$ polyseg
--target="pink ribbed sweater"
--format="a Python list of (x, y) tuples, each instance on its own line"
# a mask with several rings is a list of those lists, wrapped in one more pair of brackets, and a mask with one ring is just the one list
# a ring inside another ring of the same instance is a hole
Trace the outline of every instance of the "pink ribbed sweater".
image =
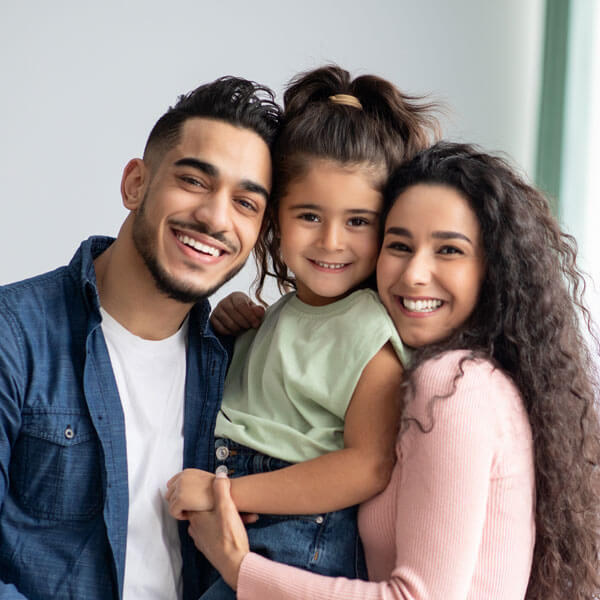
[[(254, 553), (249, 553), (242, 563), (238, 584), (238, 598), (242, 600), (428, 600), (523, 599), (530, 572), (535, 537), (533, 452), (530, 425), (519, 394), (509, 379), (485, 361), (465, 363), (464, 372), (452, 397), (433, 403), (434, 426), (429, 433), (423, 433), (413, 424), (400, 438), (397, 447), (398, 460), (387, 489), (360, 507), (359, 525), (371, 581), (367, 582), (322, 576), (268, 560)], [(462, 352), (454, 351), (423, 365), (416, 378), (417, 396), (408, 408), (424, 424), (431, 423), (427, 409), (431, 397), (449, 392)]]

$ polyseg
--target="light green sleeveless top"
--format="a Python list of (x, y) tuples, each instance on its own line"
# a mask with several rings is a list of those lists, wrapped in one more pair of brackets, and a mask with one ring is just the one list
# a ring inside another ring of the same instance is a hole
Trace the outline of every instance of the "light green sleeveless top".
[(318, 307), (305, 304), (293, 293), (286, 295), (268, 309), (259, 330), (249, 330), (237, 339), (233, 358), (226, 378), (222, 407), (217, 419), (215, 434), (232, 440), (270, 456), (296, 463), (342, 448), (345, 413), (364, 367), (387, 341), (391, 342), (402, 363), (407, 364), (408, 355), (387, 312), (374, 291), (363, 289), (329, 305)]

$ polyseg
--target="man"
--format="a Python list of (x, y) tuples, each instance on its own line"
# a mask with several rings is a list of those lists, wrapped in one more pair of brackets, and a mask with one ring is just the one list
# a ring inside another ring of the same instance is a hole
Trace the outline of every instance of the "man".
[(240, 78), (223, 78), (185, 95), (154, 125), (142, 157), (126, 164), (121, 185), (122, 200), (129, 212), (116, 239), (97, 237), (84, 241), (69, 265), (44, 275), (0, 288), (0, 598), (60, 599), (158, 599), (197, 598), (206, 584), (207, 569), (186, 531), (168, 516), (163, 496), (168, 478), (188, 465), (213, 470), (212, 431), (220, 399), (227, 355), (207, 324), (209, 295), (241, 269), (258, 237), (271, 186), (270, 149), (281, 115), (270, 91)]

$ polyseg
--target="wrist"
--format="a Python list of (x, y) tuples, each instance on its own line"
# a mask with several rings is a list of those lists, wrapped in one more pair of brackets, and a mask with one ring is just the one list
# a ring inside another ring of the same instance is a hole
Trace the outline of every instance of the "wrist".
[(246, 550), (241, 550), (228, 554), (229, 561), (226, 572), (222, 573), (223, 578), (228, 585), (234, 590), (237, 590), (241, 568), (243, 561), (249, 552)]

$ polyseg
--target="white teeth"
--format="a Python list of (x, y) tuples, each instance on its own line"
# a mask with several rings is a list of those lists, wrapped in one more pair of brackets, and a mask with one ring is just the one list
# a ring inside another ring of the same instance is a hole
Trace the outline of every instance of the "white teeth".
[(202, 243), (186, 235), (181, 234), (177, 234), (177, 239), (184, 244), (193, 248), (199, 251), (216, 257), (220, 256), (221, 252), (220, 250), (211, 246)]
[(421, 300), (413, 300), (406, 298), (402, 298), (402, 302), (404, 307), (413, 312), (431, 312), (440, 307), (444, 303), (440, 300), (433, 299)]
[(320, 267), (334, 270), (343, 268), (343, 267), (347, 266), (347, 263), (326, 263), (315, 260), (314, 262)]

